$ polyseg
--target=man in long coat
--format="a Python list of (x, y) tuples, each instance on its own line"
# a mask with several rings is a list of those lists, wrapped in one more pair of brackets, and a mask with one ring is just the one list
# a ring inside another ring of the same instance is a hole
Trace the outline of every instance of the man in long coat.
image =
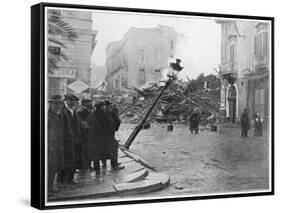
[(63, 106), (62, 95), (54, 95), (49, 101), (50, 107), (49, 105), (48, 118), (48, 163), (47, 161), (48, 167), (48, 192), (59, 191), (58, 186), (59, 182), (58, 178), (61, 173), (63, 169), (64, 161), (64, 155), (63, 132), (63, 118), (61, 110)]
[(125, 167), (118, 163), (118, 143), (115, 138), (115, 132), (118, 131), (119, 127), (120, 127), (121, 121), (118, 116), (118, 110), (116, 106), (112, 105), (112, 103), (108, 101), (104, 101), (105, 109), (106, 116), (110, 123), (113, 123), (111, 131), (110, 131), (113, 136), (114, 139), (113, 144), (111, 156), (111, 165), (114, 170), (124, 169), (123, 168)]
[(64, 124), (64, 150), (65, 148), (64, 156), (65, 158), (64, 173), (62, 178), (65, 183), (75, 183), (75, 180), (73, 179), (74, 175), (76, 169), (81, 169), (82, 165), (82, 161), (81, 156), (82, 158), (81, 149), (81, 121), (75, 109), (76, 105), (79, 100), (75, 95), (66, 95), (65, 98), (65, 105), (62, 111), (63, 112)]
[(243, 137), (247, 137), (248, 135), (248, 131), (250, 128), (250, 121), (249, 117), (248, 110), (245, 108), (240, 117), (241, 127), (241, 136)]
[(115, 123), (105, 111), (104, 106), (104, 102), (99, 101), (95, 105), (95, 111), (90, 117), (88, 122), (89, 128), (89, 142), (88, 140), (89, 148), (89, 159), (94, 162), (94, 169), (97, 175), (101, 174), (100, 173), (100, 160), (104, 161), (104, 160), (112, 158), (112, 153), (118, 149), (118, 144), (114, 137), (115, 131)]
[(192, 134), (193, 132), (194, 130), (196, 134), (198, 133), (199, 129), (199, 125), (200, 117), (199, 113), (195, 110), (194, 110), (191, 115), (190, 120), (189, 118), (190, 124), (190, 130)]
[(89, 129), (88, 120), (92, 111), (92, 100), (90, 99), (86, 99), (82, 100), (82, 110), (78, 112), (80, 119), (81, 117), (82, 123), (84, 128), (81, 129), (82, 139), (82, 158), (83, 170), (91, 169), (90, 168), (90, 162), (88, 156), (88, 139)]

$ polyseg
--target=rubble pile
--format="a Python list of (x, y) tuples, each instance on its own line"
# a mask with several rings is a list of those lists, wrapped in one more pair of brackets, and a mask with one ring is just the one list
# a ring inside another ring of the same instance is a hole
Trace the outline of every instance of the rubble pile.
[[(190, 82), (177, 81), (172, 84), (168, 88), (163, 94), (148, 119), (148, 122), (166, 123), (177, 122), (183, 124), (188, 122), (191, 113), (196, 107), (201, 113), (202, 123), (206, 122), (212, 118), (215, 118), (215, 114), (219, 111), (220, 93), (219, 81), (215, 76), (209, 80), (208, 87), (204, 88), (204, 84), (206, 78), (210, 79), (214, 75), (210, 75)], [(149, 87), (142, 89), (132, 87), (128, 87), (128, 89), (133, 90), (138, 96), (136, 101), (132, 103), (123, 103), (118, 106), (120, 110), (120, 117), (124, 123), (139, 123), (154, 101), (164, 86), (153, 82)]]

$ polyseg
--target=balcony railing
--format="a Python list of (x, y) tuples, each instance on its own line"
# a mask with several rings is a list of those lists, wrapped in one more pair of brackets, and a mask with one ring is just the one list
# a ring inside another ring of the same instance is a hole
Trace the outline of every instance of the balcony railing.
[(238, 64), (237, 61), (227, 61), (229, 62), (222, 63), (221, 67), (222, 69), (222, 74), (226, 74), (237, 73), (238, 71), (238, 67), (237, 69)]

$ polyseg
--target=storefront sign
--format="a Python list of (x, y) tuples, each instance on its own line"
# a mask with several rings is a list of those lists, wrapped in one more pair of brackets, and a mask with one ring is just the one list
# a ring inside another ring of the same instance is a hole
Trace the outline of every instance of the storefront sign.
[(75, 79), (76, 77), (76, 72), (78, 72), (74, 69), (70, 68), (60, 68), (56, 70), (53, 70), (53, 73), (49, 73), (49, 77), (58, 78), (71, 79)]

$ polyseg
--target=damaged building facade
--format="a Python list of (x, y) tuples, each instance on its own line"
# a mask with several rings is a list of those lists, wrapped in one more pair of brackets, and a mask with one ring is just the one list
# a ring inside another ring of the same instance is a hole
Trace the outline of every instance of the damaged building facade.
[(220, 112), (221, 121), (232, 122), (239, 121), (239, 118), (244, 108), (248, 108), (251, 119), (252, 119), (255, 113), (260, 113), (261, 117), (266, 120), (270, 117), (270, 98), (270, 75), (271, 71), (270, 56), (270, 24), (265, 22), (246, 21), (218, 20), (217, 23), (221, 25), (221, 70), (222, 78)]
[(162, 77), (162, 71), (168, 68), (168, 60), (174, 56), (176, 41), (176, 36), (177, 34), (173, 27), (162, 26), (160, 25), (155, 28), (141, 28), (131, 27), (125, 35), (122, 40), (111, 42), (107, 47), (106, 52), (107, 56), (106, 63), (106, 67), (107, 71), (105, 81), (106, 79), (106, 87), (108, 91), (121, 90), (126, 90), (127, 85), (139, 88), (146, 84), (159, 81)]

